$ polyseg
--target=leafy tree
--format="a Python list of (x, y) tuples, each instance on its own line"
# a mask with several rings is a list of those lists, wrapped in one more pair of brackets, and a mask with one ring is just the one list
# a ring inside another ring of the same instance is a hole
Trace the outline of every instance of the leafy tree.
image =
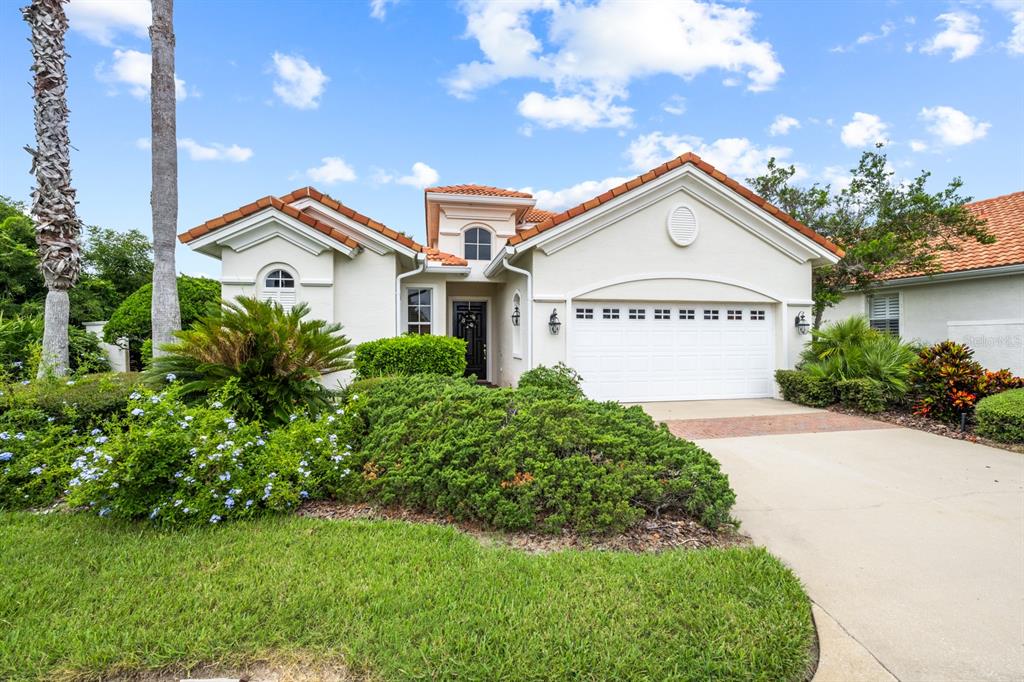
[[(118, 339), (124, 337), (128, 339), (134, 366), (140, 361), (139, 352), (144, 342), (152, 337), (151, 316), (152, 284), (147, 283), (126, 298), (111, 315), (104, 329), (104, 338), (109, 343), (116, 343)], [(220, 283), (215, 280), (182, 275), (177, 278), (177, 286), (180, 296), (180, 316), (186, 326), (205, 316), (220, 299)]]
[(84, 270), (77, 286), (71, 291), (71, 317), (74, 322), (81, 323), (87, 321), (108, 319), (121, 302), (150, 280), (153, 266), (151, 255), (152, 249), (146, 236), (137, 230), (121, 232), (112, 229), (90, 226), (82, 248)]
[(26, 215), (24, 205), (0, 195), (0, 272), (4, 273), (0, 281), (0, 313), (8, 317), (20, 313), (29, 313), (38, 311), (22, 309), (26, 302), (32, 302), (40, 312), (46, 292), (38, 267), (38, 258), (36, 253), (35, 228), (30, 218)]
[(940, 191), (931, 193), (925, 188), (931, 173), (924, 171), (911, 181), (897, 181), (879, 144), (878, 149), (864, 152), (847, 188), (834, 193), (829, 185), (803, 188), (790, 185), (796, 168), (780, 166), (771, 158), (765, 175), (747, 180), (754, 191), (844, 249), (845, 254), (838, 264), (817, 267), (813, 275), (814, 327), (819, 328), (824, 310), (836, 304), (852, 291), (867, 291), (895, 273), (934, 273), (939, 269), (937, 256), (940, 252), (955, 250), (963, 240), (975, 239), (981, 243), (992, 243), (995, 239), (984, 229), (984, 222), (964, 207), (972, 198), (960, 194), (961, 180), (955, 177)]

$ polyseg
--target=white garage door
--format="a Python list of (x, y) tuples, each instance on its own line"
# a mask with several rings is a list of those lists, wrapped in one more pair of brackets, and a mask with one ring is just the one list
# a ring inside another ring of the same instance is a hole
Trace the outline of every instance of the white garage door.
[(773, 312), (771, 306), (731, 303), (574, 302), (569, 341), (569, 361), (582, 375), (587, 396), (600, 400), (642, 401), (771, 397), (773, 390)]

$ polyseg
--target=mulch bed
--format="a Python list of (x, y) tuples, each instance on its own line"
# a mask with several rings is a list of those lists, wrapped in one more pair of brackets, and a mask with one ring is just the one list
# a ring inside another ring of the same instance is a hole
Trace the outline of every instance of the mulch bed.
[(475, 538), (485, 544), (505, 546), (531, 553), (550, 553), (569, 549), (639, 552), (654, 552), (679, 548), (696, 549), (714, 547), (722, 548), (749, 544), (749, 538), (732, 529), (725, 529), (715, 532), (682, 515), (664, 514), (657, 518), (644, 519), (620, 534), (597, 536), (580, 535), (570, 531), (555, 534), (497, 531), (475, 523), (458, 521), (452, 518), (395, 507), (385, 508), (370, 504), (348, 504), (332, 501), (323, 500), (305, 502), (297, 509), (297, 514), (304, 517), (339, 520), (392, 520), (450, 526)]
[(875, 414), (871, 414), (852, 408), (845, 407), (841, 405), (832, 405), (825, 409), (839, 413), (858, 416), (895, 425), (901, 427), (919, 430), (949, 438), (971, 442), (1024, 454), (1024, 444), (1011, 444), (994, 441), (977, 435), (972, 432), (970, 424), (965, 432), (956, 427), (931, 419), (915, 415), (908, 411), (891, 409)]

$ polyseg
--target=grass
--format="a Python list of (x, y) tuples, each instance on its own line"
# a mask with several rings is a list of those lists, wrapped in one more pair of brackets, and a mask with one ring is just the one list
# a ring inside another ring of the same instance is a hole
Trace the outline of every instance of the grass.
[(0, 680), (98, 679), (111, 671), (191, 667), (210, 662), (234, 665), (273, 656), (342, 661), (352, 670), (378, 679), (541, 680), (548, 679), (801, 680), (806, 672), (812, 633), (809, 605), (796, 578), (767, 552), (756, 548), (667, 552), (653, 556), (591, 551), (528, 555), (506, 548), (484, 546), (452, 529), (390, 522), (342, 522), (283, 517), (172, 533), (79, 515), (0, 513)]

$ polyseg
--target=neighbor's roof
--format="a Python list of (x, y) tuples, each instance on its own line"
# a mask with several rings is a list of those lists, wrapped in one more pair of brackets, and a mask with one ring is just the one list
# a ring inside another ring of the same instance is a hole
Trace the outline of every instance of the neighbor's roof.
[(521, 223), (539, 223), (558, 214), (555, 212), (534, 208), (529, 208), (523, 216)]
[(414, 251), (424, 253), (428, 260), (440, 262), (444, 265), (466, 266), (469, 262), (460, 257), (423, 246), (406, 235), (398, 232), (375, 220), (359, 213), (312, 187), (303, 187), (280, 197), (267, 196), (216, 218), (207, 221), (178, 235), (179, 240), (186, 244), (196, 239), (260, 211), (272, 207), (351, 248), (356, 248), (360, 245), (351, 237), (302, 210), (289, 205), (297, 200), (308, 197), (344, 215), (348, 218)]
[(424, 191), (429, 194), (434, 193), (463, 195), (514, 198), (521, 198), (528, 199), (533, 198), (532, 194), (524, 192), (490, 186), (471, 184), (461, 184), (457, 185), (441, 186), (429, 187)]
[(691, 164), (765, 211), (839, 257), (843, 256), (843, 250), (805, 225), (704, 161), (696, 154), (686, 153), (577, 206), (548, 217), (533, 227), (521, 231), (509, 239), (508, 243), (513, 245), (521, 243), (649, 182), (685, 164)]
[[(1019, 264), (1024, 264), (1024, 191), (1008, 194), (967, 204), (964, 207), (986, 222), (986, 230), (997, 239), (993, 244), (982, 244), (973, 239), (958, 242), (956, 251), (940, 251), (937, 256), (939, 271), (943, 273), (968, 271)], [(900, 279), (917, 275), (904, 275), (893, 279)]]

